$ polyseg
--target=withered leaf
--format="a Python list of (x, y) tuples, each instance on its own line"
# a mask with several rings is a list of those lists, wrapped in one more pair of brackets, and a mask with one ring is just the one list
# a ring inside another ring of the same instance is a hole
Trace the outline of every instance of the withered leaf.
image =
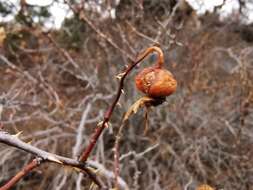
[(133, 105), (132, 104), (126, 113), (125, 113), (123, 121), (124, 122), (133, 114), (137, 113), (138, 110), (142, 107), (146, 105), (155, 101), (156, 100), (150, 97), (145, 96), (143, 97), (142, 97), (136, 101)]

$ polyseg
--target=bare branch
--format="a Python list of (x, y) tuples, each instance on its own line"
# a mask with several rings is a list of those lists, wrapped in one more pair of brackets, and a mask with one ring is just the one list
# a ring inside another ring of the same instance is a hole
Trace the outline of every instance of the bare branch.
[(35, 147), (29, 144), (22, 141), (16, 137), (6, 132), (2, 131), (0, 131), (0, 142), (17, 148), (23, 150), (43, 159), (45, 161), (51, 162), (63, 165), (75, 167), (82, 169), (85, 168), (85, 164), (70, 158), (65, 157), (50, 153)]
[(0, 190), (8, 190), (14, 186), (17, 182), (25, 176), (32, 170), (38, 167), (43, 161), (42, 159), (38, 158), (37, 158), (33, 160), (27, 165), (19, 172), (10, 180), (2, 187), (0, 187)]
[(108, 122), (109, 122), (113, 112), (121, 96), (124, 86), (124, 82), (127, 75), (132, 71), (134, 67), (138, 65), (146, 56), (155, 51), (156, 52), (159, 54), (159, 58), (156, 64), (157, 64), (159, 68), (162, 64), (163, 64), (164, 60), (163, 54), (161, 49), (155, 46), (152, 46), (148, 48), (137, 58), (137, 60), (127, 67), (128, 68), (117, 77), (120, 79), (119, 85), (116, 96), (115, 97), (111, 105), (105, 113), (103, 123), (102, 121), (101, 126), (98, 126), (93, 134), (91, 138), (90, 144), (88, 146), (84, 151), (81, 156), (79, 160), (85, 162), (88, 158), (96, 143), (101, 134), (108, 124)]
[[(13, 181), (15, 180), (15, 183), (30, 171), (35, 168), (39, 166), (42, 163), (49, 162), (59, 164), (63, 166), (69, 166), (75, 168), (77, 168), (80, 172), (84, 172), (88, 174), (88, 175), (94, 182), (99, 184), (99, 182), (94, 175), (87, 167), (89, 167), (97, 169), (101, 175), (111, 180), (113, 180), (114, 176), (113, 172), (109, 171), (103, 166), (97, 162), (92, 161), (82, 162), (69, 158), (61, 156), (56, 154), (50, 153), (35, 147), (22, 141), (15, 136), (8, 133), (0, 130), (0, 143), (2, 143), (25, 151), (30, 153), (34, 155), (40, 159), (38, 163), (38, 159), (33, 160), (30, 164), (29, 164), (5, 185), (10, 184), (14, 185)], [(128, 187), (126, 183), (123, 179), (119, 177), (118, 179), (119, 181), (119, 185), (124, 189), (128, 189)], [(27, 171), (23, 175), (22, 171)], [(0, 187), (0, 190), (8, 190), (6, 189), (1, 189)], [(37, 160), (36, 162), (35, 164), (35, 160)], [(4, 185), (2, 188), (5, 187)]]

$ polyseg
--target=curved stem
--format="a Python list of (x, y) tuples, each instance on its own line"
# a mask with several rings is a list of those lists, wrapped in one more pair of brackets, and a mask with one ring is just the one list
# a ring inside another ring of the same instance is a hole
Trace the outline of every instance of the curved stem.
[(156, 62), (158, 68), (161, 68), (163, 66), (164, 62), (164, 56), (162, 51), (161, 48), (160, 48), (156, 46), (152, 46), (148, 48), (138, 57), (138, 60), (142, 61), (143, 59), (151, 53), (153, 52), (157, 52), (158, 53), (158, 57), (157, 64)]

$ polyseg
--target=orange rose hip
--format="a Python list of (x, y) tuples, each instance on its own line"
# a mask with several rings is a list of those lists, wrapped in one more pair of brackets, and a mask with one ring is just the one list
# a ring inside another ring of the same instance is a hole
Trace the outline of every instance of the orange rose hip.
[(142, 70), (142, 71), (138, 73), (135, 79), (136, 87), (141, 91), (147, 95), (151, 97), (157, 98), (160, 97), (165, 97), (170, 95), (175, 92), (175, 91), (177, 87), (177, 82), (169, 71), (165, 69), (159, 68), (155, 66), (151, 67), (149, 67)]

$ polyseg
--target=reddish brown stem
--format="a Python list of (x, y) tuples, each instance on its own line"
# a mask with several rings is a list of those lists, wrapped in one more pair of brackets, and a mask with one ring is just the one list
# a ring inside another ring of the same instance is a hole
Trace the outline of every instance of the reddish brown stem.
[(42, 163), (42, 159), (41, 159), (38, 158), (33, 160), (20, 171), (13, 177), (2, 187), (0, 187), (0, 190), (8, 190), (14, 186), (19, 180), (25, 176), (31, 171), (35, 168), (36, 168)]
[(138, 58), (138, 59), (142, 59), (142, 60), (148, 55), (153, 52), (157, 52), (158, 53), (158, 57), (157, 62), (156, 64), (158, 68), (161, 68), (163, 66), (164, 62), (164, 56), (162, 51), (161, 48), (160, 48), (156, 46), (154, 46), (147, 48), (146, 51), (141, 54)]
[(91, 140), (88, 146), (81, 155), (79, 159), (79, 160), (83, 162), (87, 161), (87, 160), (97, 141), (103, 131), (107, 125), (111, 117), (116, 105), (119, 100), (120, 96), (121, 96), (124, 85), (124, 81), (126, 77), (136, 65), (142, 61), (146, 56), (155, 51), (156, 52), (158, 52), (159, 58), (158, 56), (157, 67), (161, 68), (164, 62), (164, 59), (162, 51), (159, 47), (155, 46), (153, 46), (149, 48), (137, 58), (137, 61), (136, 61), (129, 66), (127, 68), (123, 73), (123, 74), (120, 79), (119, 87), (117, 93), (111, 106), (109, 107), (104, 116), (104, 119), (100, 127), (96, 128), (91, 138)]

